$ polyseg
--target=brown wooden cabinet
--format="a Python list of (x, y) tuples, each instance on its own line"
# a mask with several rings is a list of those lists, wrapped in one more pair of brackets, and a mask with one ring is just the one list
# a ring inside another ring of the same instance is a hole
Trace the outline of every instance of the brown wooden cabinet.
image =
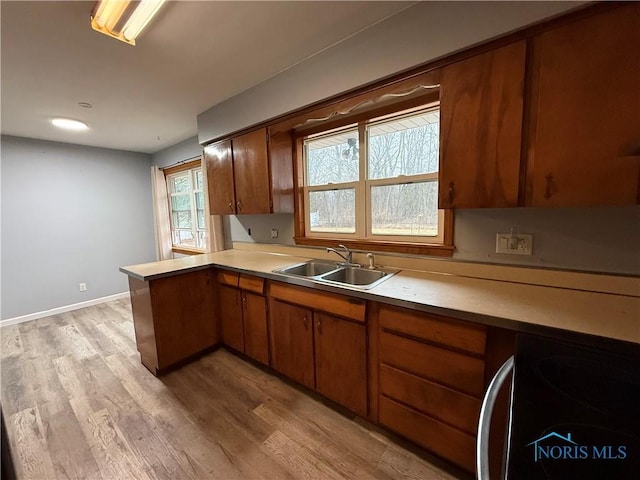
[(269, 351), (267, 329), (267, 322), (266, 301), (264, 295), (264, 279), (254, 276), (225, 271), (218, 271), (220, 320), (223, 342), (238, 351), (242, 352), (264, 364), (269, 364)]
[(485, 386), (486, 327), (445, 317), (382, 304), (374, 304), (370, 312), (369, 323), (377, 326), (373, 341), (371, 365), (373, 386), (372, 391), (376, 398), (372, 419), (469, 471), (475, 471), (475, 438), (480, 405)]
[(366, 416), (368, 411), (367, 390), (367, 356), (365, 315), (365, 301), (331, 293), (273, 282), (269, 287), (269, 328), (272, 357), (271, 365), (274, 369), (331, 399), (360, 415)]
[(207, 146), (203, 151), (209, 189), (209, 205), (211, 214), (242, 214), (293, 213), (293, 175), (292, 142), (291, 136), (287, 133), (270, 134), (267, 128), (263, 128)]
[(215, 315), (216, 315), (212, 271), (207, 269), (146, 281), (142, 281), (130, 276), (129, 282), (137, 348), (140, 353), (142, 363), (156, 376), (164, 371), (210, 349), (218, 343), (218, 336)]
[(241, 304), (241, 292), (236, 288), (224, 285), (219, 285), (219, 297), (220, 324), (223, 343), (241, 352), (245, 352), (245, 346), (242, 305)]
[(203, 156), (204, 166), (207, 175), (208, 193), (210, 212), (213, 215), (226, 215), (236, 213), (235, 198), (234, 181), (233, 160), (230, 140), (226, 140), (205, 147)]
[(494, 207), (512, 207), (518, 205), (523, 109), (523, 92), (525, 75), (526, 41), (520, 41), (447, 66), (442, 69), (440, 93), (441, 134), (440, 141), (439, 208)]
[(315, 356), (316, 388), (318, 392), (364, 417), (367, 413), (366, 326), (319, 312), (314, 312), (314, 334)]
[(269, 297), (270, 323), (270, 329), (271, 365), (275, 370), (296, 381), (310, 388), (315, 388), (315, 380), (313, 342), (313, 314), (311, 310), (274, 299)]
[(638, 203), (638, 188), (640, 177), (640, 26), (640, 3), (632, 3), (572, 22), (545, 32), (533, 38), (532, 47), (531, 117), (529, 134), (527, 184), (527, 205), (538, 207), (545, 206), (628, 205)]

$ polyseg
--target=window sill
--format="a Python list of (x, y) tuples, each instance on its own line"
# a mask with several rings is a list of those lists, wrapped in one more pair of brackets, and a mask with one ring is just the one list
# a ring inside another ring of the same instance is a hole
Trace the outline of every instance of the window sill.
[(300, 237), (294, 237), (294, 240), (297, 245), (304, 245), (328, 247), (334, 247), (341, 243), (351, 249), (384, 252), (388, 252), (419, 255), (424, 255), (444, 257), (451, 257), (455, 249), (454, 246), (435, 244), (429, 244), (409, 243), (385, 241), (359, 240), (351, 240), (340, 238)]
[(199, 249), (186, 247), (178, 247), (174, 246), (173, 248), (172, 246), (172, 252), (175, 253), (186, 255), (197, 255), (201, 254), (206, 253), (203, 249)]

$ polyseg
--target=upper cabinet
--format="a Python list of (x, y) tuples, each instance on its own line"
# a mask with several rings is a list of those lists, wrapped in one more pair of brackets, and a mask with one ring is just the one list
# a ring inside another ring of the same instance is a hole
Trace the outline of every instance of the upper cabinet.
[(640, 3), (631, 3), (582, 16), (512, 44), (445, 66), (441, 78), (441, 138), (439, 196), (439, 208), (546, 207), (632, 205), (639, 202), (640, 152)]
[(231, 140), (226, 140), (205, 147), (203, 156), (208, 183), (208, 195), (209, 199), (210, 213), (220, 215), (227, 214), (233, 214), (236, 212), (234, 187), (234, 177), (231, 146)]
[(640, 5), (635, 3), (585, 18), (545, 32), (533, 38), (532, 53), (531, 111), (527, 163), (527, 206), (542, 206), (628, 205), (637, 203), (640, 171)]
[(523, 90), (525, 74), (526, 44), (524, 40), (444, 67), (442, 71), (440, 97), (441, 118), (439, 200), (439, 208), (496, 207), (517, 207), (520, 170), (522, 121), (523, 115)]
[(204, 155), (208, 181), (210, 209), (211, 214), (242, 214), (293, 213), (293, 178), (292, 141), (289, 134), (279, 134), (270, 136), (266, 127), (205, 147)]

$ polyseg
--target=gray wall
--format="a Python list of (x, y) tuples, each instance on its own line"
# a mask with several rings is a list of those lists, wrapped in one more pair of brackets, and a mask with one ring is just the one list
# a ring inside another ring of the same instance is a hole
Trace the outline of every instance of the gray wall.
[(452, 2), (431, 1), (421, 2), (321, 52), (244, 92), (214, 106), (198, 116), (198, 139), (203, 143), (318, 101), (435, 59), (450, 53), (578, 6), (586, 2), (528, 2), (516, 1), (494, 2)]
[[(153, 261), (155, 256), (151, 194), (150, 155), (144, 154), (4, 136), (1, 140), (2, 176), (1, 181), (1, 318), (6, 319), (128, 291), (127, 277), (118, 271), (119, 266)], [(87, 282), (87, 292), (79, 292), (78, 282)]]
[[(478, 209), (456, 210), (455, 215), (455, 240), (456, 250), (453, 259), (487, 263), (537, 266), (541, 267), (640, 275), (640, 206), (624, 207), (535, 209), (531, 208), (497, 209)], [(293, 244), (293, 215), (240, 215), (235, 217), (226, 217), (233, 241), (246, 242)], [(533, 256), (495, 254), (495, 238), (497, 233), (510, 233), (512, 227), (515, 232), (533, 234)], [(271, 228), (279, 228), (279, 237), (276, 241), (270, 238)], [(246, 231), (251, 227), (251, 237)]]
[(201, 155), (202, 153), (202, 148), (196, 136), (195, 136), (155, 153), (151, 157), (151, 164), (160, 167), (166, 167), (181, 161), (192, 159)]

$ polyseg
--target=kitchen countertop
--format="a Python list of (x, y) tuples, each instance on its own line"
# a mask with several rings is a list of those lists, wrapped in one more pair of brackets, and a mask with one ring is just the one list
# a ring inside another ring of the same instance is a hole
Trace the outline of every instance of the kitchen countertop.
[(433, 272), (404, 270), (369, 290), (329, 285), (274, 273), (273, 270), (307, 260), (311, 257), (299, 257), (282, 254), (240, 250), (226, 250), (217, 252), (157, 262), (121, 267), (120, 271), (140, 280), (148, 281), (213, 266), (257, 275), (302, 286), (312, 286), (319, 289), (444, 315), (494, 326), (543, 335), (565, 336), (577, 333), (640, 344), (640, 297), (628, 295), (595, 292), (476, 278)]

